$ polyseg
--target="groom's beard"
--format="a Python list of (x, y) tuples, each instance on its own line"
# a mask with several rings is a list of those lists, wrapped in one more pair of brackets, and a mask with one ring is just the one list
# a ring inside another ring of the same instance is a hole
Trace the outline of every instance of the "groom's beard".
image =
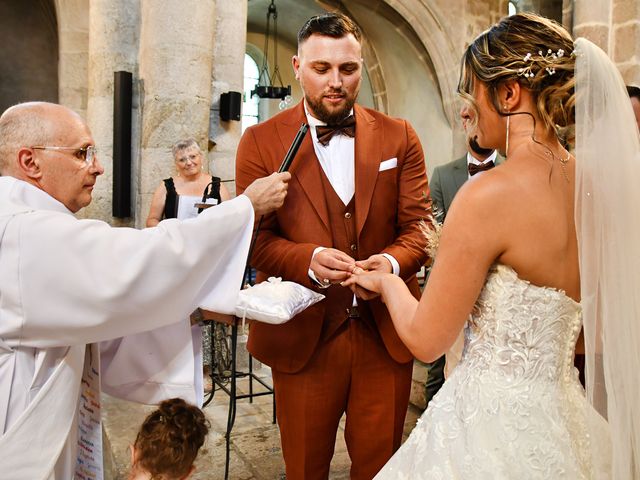
[(472, 151), (477, 154), (484, 157), (487, 157), (492, 154), (494, 150), (485, 148), (479, 145), (477, 141), (477, 136), (468, 139), (468, 144)]
[(350, 113), (355, 103), (358, 92), (351, 95), (347, 92), (341, 89), (328, 92), (344, 95), (344, 102), (341, 108), (331, 110), (324, 105), (323, 100), (323, 93), (315, 98), (305, 94), (305, 99), (309, 108), (310, 108), (312, 115), (321, 121), (329, 125), (339, 125)]

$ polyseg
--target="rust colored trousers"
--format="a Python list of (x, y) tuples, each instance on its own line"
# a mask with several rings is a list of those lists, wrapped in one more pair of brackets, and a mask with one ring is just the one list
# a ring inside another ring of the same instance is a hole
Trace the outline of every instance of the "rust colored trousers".
[(350, 318), (327, 339), (321, 341), (308, 364), (299, 372), (292, 374), (273, 371), (278, 420), (285, 463), (287, 480), (304, 480), (327, 479), (340, 419), (346, 412), (345, 439), (351, 462), (351, 478), (357, 480), (370, 480), (401, 445), (404, 421), (408, 405), (412, 371), (412, 362), (400, 364), (393, 360), (387, 352), (376, 329), (361, 318)]

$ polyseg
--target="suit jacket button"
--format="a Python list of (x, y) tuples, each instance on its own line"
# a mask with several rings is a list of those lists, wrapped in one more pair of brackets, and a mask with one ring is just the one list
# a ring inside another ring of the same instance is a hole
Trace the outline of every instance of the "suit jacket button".
[(344, 217), (347, 219), (350, 219), (352, 215), (350, 212), (346, 212), (348, 213), (345, 213)]
[(354, 244), (353, 243), (350, 247), (351, 251), (355, 251), (357, 250), (357, 246)]

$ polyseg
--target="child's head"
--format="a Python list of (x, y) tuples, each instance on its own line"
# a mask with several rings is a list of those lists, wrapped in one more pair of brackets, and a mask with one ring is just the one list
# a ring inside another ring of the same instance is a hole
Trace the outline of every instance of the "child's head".
[(156, 480), (184, 479), (193, 471), (193, 464), (199, 449), (203, 444), (209, 428), (209, 423), (200, 409), (179, 398), (174, 398), (162, 402), (157, 409), (148, 416), (143, 423), (132, 448), (132, 473), (131, 478), (143, 473), (149, 474), (149, 478)]

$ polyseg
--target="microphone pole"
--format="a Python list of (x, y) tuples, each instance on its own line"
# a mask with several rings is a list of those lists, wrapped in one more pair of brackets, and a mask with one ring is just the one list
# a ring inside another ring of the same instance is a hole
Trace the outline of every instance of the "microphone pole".
[(303, 139), (309, 128), (308, 124), (303, 123), (300, 128), (295, 137), (279, 169), (278, 168), (278, 173), (287, 172), (301, 144)]
[[(309, 129), (309, 124), (303, 123), (298, 131), (287, 152), (277, 172), (280, 173), (288, 171), (298, 151), (305, 136)], [(255, 229), (248, 253), (244, 276), (243, 279), (243, 285), (241, 285), (241, 290), (244, 286), (245, 282), (250, 283), (250, 272), (251, 268), (250, 263), (251, 258), (256, 242), (264, 216), (263, 214), (259, 219)]]

